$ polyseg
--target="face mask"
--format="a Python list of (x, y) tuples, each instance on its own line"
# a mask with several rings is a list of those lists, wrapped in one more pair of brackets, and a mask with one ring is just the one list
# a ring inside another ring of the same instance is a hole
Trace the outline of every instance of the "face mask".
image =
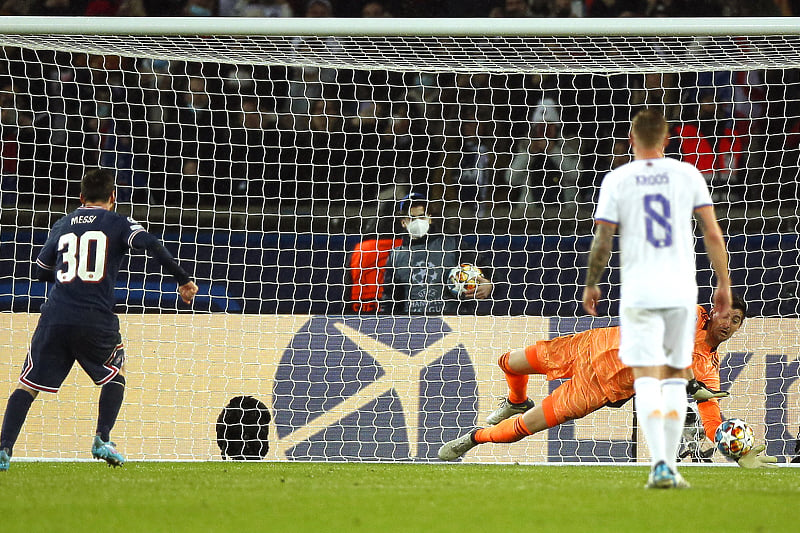
[(426, 235), (430, 227), (430, 223), (428, 219), (420, 218), (415, 218), (407, 224), (406, 228), (412, 238), (418, 238), (422, 237)]

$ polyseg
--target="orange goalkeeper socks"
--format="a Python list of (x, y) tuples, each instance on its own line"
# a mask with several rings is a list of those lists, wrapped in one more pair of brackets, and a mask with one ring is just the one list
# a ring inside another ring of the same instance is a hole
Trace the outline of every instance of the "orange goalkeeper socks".
[(473, 439), (476, 443), (481, 444), (489, 442), (498, 443), (509, 443), (518, 441), (532, 434), (525, 425), (523, 421), (523, 416), (519, 415), (502, 421), (497, 425), (487, 428), (480, 429), (474, 434)]
[(503, 370), (509, 389), (509, 393), (508, 398), (509, 402), (517, 404), (527, 401), (527, 391), (528, 375), (521, 375), (516, 373), (510, 369), (508, 362), (510, 355), (509, 351), (500, 356), (498, 363), (499, 367)]

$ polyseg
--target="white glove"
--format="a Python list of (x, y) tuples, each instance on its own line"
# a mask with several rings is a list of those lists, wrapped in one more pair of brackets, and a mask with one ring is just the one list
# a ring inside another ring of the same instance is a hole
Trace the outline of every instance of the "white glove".
[(752, 449), (737, 460), (738, 465), (741, 467), (751, 469), (773, 467), (777, 467), (777, 458), (773, 456), (763, 455), (757, 455), (766, 449), (765, 445), (756, 445)]
[(692, 395), (693, 399), (699, 402), (705, 401), (714, 398), (723, 398), (729, 396), (729, 392), (720, 390), (714, 390), (710, 389), (701, 381), (692, 378), (687, 384), (687, 392)]

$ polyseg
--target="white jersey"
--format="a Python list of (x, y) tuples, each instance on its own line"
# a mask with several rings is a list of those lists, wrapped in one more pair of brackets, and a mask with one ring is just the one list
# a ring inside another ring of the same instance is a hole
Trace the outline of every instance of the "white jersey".
[(602, 183), (594, 221), (617, 224), (620, 237), (622, 286), (620, 307), (662, 308), (695, 305), (697, 300), (696, 268), (692, 222), (693, 212), (698, 208), (711, 205), (712, 201), (704, 178), (698, 170), (690, 164), (667, 158), (634, 160), (608, 173)]

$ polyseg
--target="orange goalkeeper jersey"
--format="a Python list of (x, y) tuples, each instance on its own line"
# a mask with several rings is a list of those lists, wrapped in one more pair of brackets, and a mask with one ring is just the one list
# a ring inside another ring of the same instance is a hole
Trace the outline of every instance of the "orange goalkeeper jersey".
[[(692, 369), (696, 380), (702, 381), (709, 389), (720, 390), (720, 360), (717, 350), (710, 347), (706, 342), (706, 326), (710, 318), (708, 313), (702, 307), (698, 306), (698, 313), (697, 326), (692, 361)], [(718, 399), (713, 399), (698, 403), (698, 409), (703, 425), (706, 436), (713, 441), (716, 429), (722, 422)]]
[[(574, 368), (578, 365), (590, 364), (598, 379), (598, 384), (608, 401), (612, 402), (632, 397), (634, 393), (632, 369), (621, 362), (618, 356), (620, 337), (619, 327), (609, 327), (589, 330), (573, 335), (553, 339), (544, 343), (547, 347), (549, 361), (546, 370), (547, 380), (572, 377)], [(720, 385), (719, 372), (719, 357), (716, 350), (712, 350), (705, 340), (706, 334), (705, 327), (710, 317), (703, 307), (697, 306), (698, 314), (694, 347), (692, 369), (696, 379), (702, 381), (710, 388), (719, 389)], [(718, 401), (714, 399), (698, 404), (706, 435), (712, 440), (717, 426), (722, 422)]]

